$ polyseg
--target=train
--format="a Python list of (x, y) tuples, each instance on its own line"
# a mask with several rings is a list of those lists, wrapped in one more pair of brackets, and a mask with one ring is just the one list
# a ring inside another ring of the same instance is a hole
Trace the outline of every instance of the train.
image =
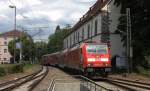
[(43, 55), (42, 59), (43, 65), (48, 65), (57, 66), (64, 69), (68, 68), (74, 70), (75, 72), (78, 71), (82, 74), (87, 76), (96, 75), (101, 75), (106, 76), (109, 71), (110, 71), (111, 67), (110, 52), (110, 48), (108, 44), (106, 43), (97, 43), (91, 42), (93, 43), (83, 43), (72, 48), (63, 50), (63, 51), (58, 52), (50, 54)]

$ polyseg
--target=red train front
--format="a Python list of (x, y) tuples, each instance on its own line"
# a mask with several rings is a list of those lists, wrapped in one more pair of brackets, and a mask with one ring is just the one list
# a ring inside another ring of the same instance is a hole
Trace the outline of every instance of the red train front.
[(77, 71), (84, 73), (84, 75), (106, 75), (108, 67), (109, 68), (111, 68), (110, 54), (110, 50), (108, 45), (103, 43), (82, 43), (82, 44), (66, 50), (59, 52), (43, 56), (45, 58), (47, 58), (44, 63), (45, 64), (53, 65), (57, 65), (62, 68), (64, 69), (68, 68), (73, 70), (73, 72), (79, 72)]
[(107, 70), (107, 68), (111, 68), (110, 53), (110, 51), (108, 45), (106, 44), (90, 43), (83, 43), (80, 48), (82, 49), (82, 60), (84, 72), (87, 75), (97, 75), (101, 74), (105, 75), (107, 72), (106, 68)]

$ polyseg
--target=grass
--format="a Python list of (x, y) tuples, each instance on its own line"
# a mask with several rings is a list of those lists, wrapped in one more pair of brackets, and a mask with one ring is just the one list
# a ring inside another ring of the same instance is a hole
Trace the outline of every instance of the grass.
[[(18, 64), (0, 64), (0, 67), (5, 68), (11, 67), (16, 65)], [(24, 69), (29, 69), (33, 67), (33, 66), (37, 66), (39, 64), (25, 64), (24, 67)]]
[(35, 64), (25, 64), (24, 67), (24, 69), (28, 69), (32, 68)]
[(22, 73), (31, 73), (36, 70), (35, 69), (39, 70), (37, 68), (37, 67), (41, 67), (37, 64), (31, 64), (27, 63), (23, 65), (21, 64), (1, 64), (0, 67), (0, 76), (6, 76), (4, 75), (9, 74)]
[(39, 70), (37, 69), (40, 67), (39, 64), (25, 64), (23, 68), (25, 73), (26, 72), (28, 71), (29, 72), (36, 70), (35, 69)]
[(146, 70), (139, 73), (145, 76), (150, 78), (150, 69), (148, 70)]
[(142, 75), (150, 78), (150, 69), (145, 69), (142, 67), (138, 67), (139, 73), (140, 74)]
[(16, 65), (18, 64), (0, 64), (0, 67), (5, 68), (11, 67)]

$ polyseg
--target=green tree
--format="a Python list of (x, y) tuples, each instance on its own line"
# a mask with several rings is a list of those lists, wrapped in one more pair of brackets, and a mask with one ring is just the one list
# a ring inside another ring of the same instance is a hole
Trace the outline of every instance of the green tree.
[[(15, 61), (17, 62), (19, 62), (19, 57), (20, 59), (19, 54), (20, 56), (20, 50), (15, 48), (16, 41), (15, 43), (14, 39), (13, 41), (10, 41), (8, 45), (8, 50), (13, 57), (14, 59), (14, 54), (15, 54), (15, 58), (16, 60)], [(14, 62), (14, 60), (12, 61), (13, 62)], [(14, 52), (15, 49), (15, 53)]]
[[(48, 48), (48, 52), (51, 53), (59, 51), (63, 49), (63, 41), (64, 37), (68, 34), (71, 28), (67, 26), (67, 27), (60, 29), (60, 31), (56, 32), (53, 34), (49, 36)], [(57, 30), (57, 27), (56, 28)]]
[[(31, 38), (32, 37), (27, 34), (22, 34), (21, 37), (20, 37), (14, 41), (15, 40), (10, 41), (10, 44), (9, 42), (8, 46), (9, 51), (13, 57), (14, 55), (14, 46), (17, 44), (15, 43), (20, 43), (21, 47), (22, 56), (22, 60), (27, 61), (33, 61), (35, 56), (35, 49), (33, 39)], [(17, 62), (19, 62), (20, 56), (20, 49), (15, 48), (15, 57)]]
[[(126, 8), (130, 8), (131, 9), (131, 13), (132, 29), (132, 37), (133, 53), (133, 67), (136, 68), (136, 66), (143, 66), (147, 65), (148, 61), (145, 58), (145, 56), (149, 56), (150, 54), (150, 30), (149, 32), (150, 28), (150, 6), (149, 8), (150, 4), (150, 1), (148, 0), (115, 0), (115, 3), (113, 3), (117, 6), (121, 6), (121, 8), (120, 13), (122, 14), (126, 14)], [(119, 20), (120, 24), (118, 26), (118, 30), (117, 30), (126, 32), (126, 17), (122, 15), (123, 16), (120, 16)], [(127, 36), (122, 36), (122, 40), (124, 41), (124, 44), (126, 44), (126, 39), (125, 37)]]
[(35, 56), (35, 49), (34, 42), (31, 36), (27, 35), (25, 35), (21, 37), (19, 41), (21, 40), (22, 42), (22, 48), (23, 60), (28, 60), (26, 61), (30, 60), (28, 61), (33, 61)]
[(47, 54), (48, 50), (47, 49), (47, 44), (48, 43), (44, 42), (40, 41), (42, 42), (36, 42), (35, 45), (35, 51), (37, 59), (41, 59), (42, 55), (43, 55)]
[(61, 30), (59, 25), (57, 25), (55, 32), (56, 33), (57, 33)]

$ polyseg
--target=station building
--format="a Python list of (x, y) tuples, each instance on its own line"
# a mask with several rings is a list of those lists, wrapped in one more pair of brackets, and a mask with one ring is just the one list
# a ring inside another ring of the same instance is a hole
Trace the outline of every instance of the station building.
[(11, 31), (0, 34), (0, 64), (8, 63), (12, 63), (11, 62), (12, 57), (8, 50), (8, 46), (9, 42), (13, 40), (14, 38), (18, 38), (22, 33), (20, 31), (16, 30), (15, 31), (13, 30)]
[(124, 47), (122, 42), (121, 41), (121, 37), (120, 35), (115, 33), (116, 29), (117, 31), (117, 26), (119, 22), (118, 20), (120, 16), (120, 7), (116, 7), (114, 4), (114, 0), (97, 0), (97, 2), (91, 7), (90, 8), (87, 12), (87, 13), (83, 15), (80, 19), (73, 27), (71, 31), (64, 39), (63, 43), (64, 49), (72, 48), (73, 47), (82, 43), (83, 42), (92, 41), (109, 43), (110, 45), (111, 54), (111, 58), (115, 57), (119, 57), (116, 61), (116, 66), (120, 67), (125, 66), (127, 66), (126, 54), (125, 47)]

